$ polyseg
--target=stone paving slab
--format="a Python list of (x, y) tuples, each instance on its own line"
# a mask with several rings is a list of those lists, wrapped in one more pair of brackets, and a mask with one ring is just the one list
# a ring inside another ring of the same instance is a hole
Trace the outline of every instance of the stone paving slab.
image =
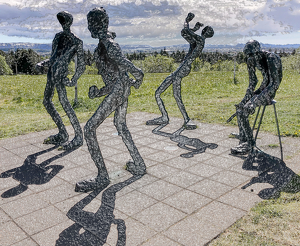
[[(96, 245), (115, 246), (122, 233), (126, 233), (126, 245), (131, 246), (139, 245), (148, 246), (196, 246), (205, 245), (244, 215), (258, 202), (262, 200), (259, 195), (262, 190), (273, 186), (269, 184), (256, 183), (244, 189), (241, 188), (259, 173), (255, 170), (247, 170), (243, 165), (246, 157), (230, 156), (230, 148), (238, 144), (238, 140), (228, 137), (231, 132), (237, 131), (236, 127), (198, 123), (198, 129), (190, 131), (186, 130), (181, 134), (189, 138), (196, 138), (204, 142), (218, 144), (217, 148), (209, 149), (190, 158), (180, 157), (189, 150), (180, 148), (170, 138), (151, 133), (155, 126), (146, 126), (145, 121), (158, 116), (147, 113), (132, 113), (127, 116), (127, 122), (133, 138), (147, 166), (147, 174), (137, 179), (124, 169), (126, 162), (131, 158), (121, 138), (114, 127), (112, 118), (108, 118), (97, 130), (97, 137), (111, 180), (111, 185), (94, 197), (88, 194), (75, 192), (74, 187), (76, 182), (96, 175), (96, 169), (86, 145), (70, 153), (61, 152), (51, 146), (42, 144), (44, 138), (57, 130), (43, 131), (0, 141), (0, 245), (44, 246), (65, 245)], [(296, 173), (300, 172), (299, 158), (300, 146), (299, 139), (283, 137), (284, 161), (287, 166)], [(259, 148), (273, 156), (280, 157), (279, 148), (274, 147), (279, 137), (260, 132), (257, 143)], [(170, 124), (160, 131), (172, 133), (179, 129), (183, 123), (182, 119), (170, 118)], [(68, 127), (72, 138), (72, 128)], [(26, 175), (32, 178), (24, 180)], [(82, 205), (79, 211), (75, 210)]]

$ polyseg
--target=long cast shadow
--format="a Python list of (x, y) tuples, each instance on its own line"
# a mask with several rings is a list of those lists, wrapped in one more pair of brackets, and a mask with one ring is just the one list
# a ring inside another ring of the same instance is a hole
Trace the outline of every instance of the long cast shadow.
[(125, 187), (134, 182), (142, 177), (142, 175), (138, 176), (134, 176), (124, 181), (111, 186), (103, 192), (100, 207), (96, 213), (89, 212), (82, 210), (103, 190), (101, 189), (95, 190), (86, 197), (73, 206), (67, 213), (68, 218), (76, 223), (69, 227), (59, 234), (59, 237), (56, 242), (56, 246), (82, 246), (95, 245), (100, 246), (105, 244), (112, 224), (117, 225), (118, 237), (116, 246), (126, 246), (126, 227), (125, 222), (121, 219), (116, 219), (113, 213), (115, 207), (116, 193)]
[(267, 154), (263, 152), (255, 151), (247, 156), (243, 164), (242, 168), (245, 170), (258, 171), (258, 176), (251, 179), (250, 182), (243, 186), (242, 189), (245, 189), (253, 184), (258, 183), (268, 183), (274, 187), (261, 190), (258, 194), (259, 197), (263, 199), (278, 198), (281, 191), (290, 192), (296, 193), (300, 191), (300, 187), (291, 187), (288, 189), (286, 188), (288, 184), (290, 184), (291, 180), (295, 178), (299, 180), (299, 176), (296, 174), (289, 168), (286, 165), (282, 160), (276, 157)]
[(177, 146), (183, 149), (190, 151), (190, 152), (182, 154), (179, 156), (186, 158), (190, 158), (197, 154), (204, 153), (207, 148), (214, 149), (218, 147), (218, 145), (213, 143), (205, 143), (199, 139), (195, 138), (189, 138), (186, 136), (180, 135), (185, 129), (186, 128), (182, 127), (173, 133), (169, 133), (161, 131), (161, 129), (165, 127), (168, 124), (164, 124), (160, 125), (151, 131), (155, 134), (166, 137), (169, 137), (171, 141), (178, 143)]
[(8, 190), (4, 192), (1, 196), (3, 198), (7, 198), (19, 195), (28, 189), (28, 185), (33, 185), (31, 184), (40, 185), (47, 183), (54, 177), (64, 167), (60, 165), (53, 165), (47, 166), (52, 162), (68, 154), (74, 150), (65, 151), (42, 162), (43, 163), (37, 164), (36, 161), (38, 156), (44, 154), (53, 150), (57, 148), (55, 145), (54, 147), (41, 151), (31, 155), (28, 155), (24, 162), (22, 166), (6, 171), (0, 174), (0, 178), (6, 178), (11, 177), (20, 183), (19, 185)]

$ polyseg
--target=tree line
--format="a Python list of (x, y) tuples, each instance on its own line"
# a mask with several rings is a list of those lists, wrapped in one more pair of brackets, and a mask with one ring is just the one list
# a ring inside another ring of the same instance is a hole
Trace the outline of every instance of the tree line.
[[(32, 49), (17, 49), (16, 51), (12, 51), (5, 52), (0, 49), (0, 75), (6, 74), (10, 75), (15, 74), (28, 74), (32, 75), (41, 74), (46, 74), (48, 71), (47, 67), (41, 70), (42, 71), (36, 69), (36, 64), (39, 62), (49, 58), (49, 56), (40, 55)], [(84, 51), (85, 64), (88, 66), (92, 66), (93, 62), (93, 57), (92, 53), (88, 50), (89, 51)], [(75, 66), (74, 64), (71, 64), (70, 69)], [(73, 62), (74, 63), (74, 59)]]
[[(0, 49), (0, 75), (6, 74), (10, 75), (15, 74), (28, 74), (32, 75), (37, 74), (47, 74), (47, 68), (41, 71), (37, 71), (35, 67), (37, 63), (50, 57), (48, 56), (43, 56), (31, 49), (18, 49), (15, 51), (11, 51), (5, 52)], [(184, 50), (180, 51), (180, 50), (169, 52), (165, 48), (160, 50), (160, 52), (136, 52), (124, 54), (128, 59), (134, 62), (135, 65), (143, 69), (144, 72), (154, 73), (155, 72), (172, 72), (183, 60), (186, 55)], [(234, 66), (238, 70), (239, 67), (245, 67), (245, 57), (243, 52), (223, 52), (216, 51), (212, 52), (203, 52), (194, 62), (192, 66), (193, 71), (206, 70), (211, 70), (220, 71), (224, 70), (229, 71), (234, 70)], [(300, 58), (299, 53), (294, 50), (290, 53), (288, 53), (283, 50), (275, 51), (280, 57), (282, 57), (284, 68), (300, 70)], [(86, 74), (97, 74), (97, 69), (94, 62), (92, 53), (89, 49), (84, 51), (84, 57), (86, 66)], [(73, 73), (75, 69), (74, 60), (69, 66), (69, 72)]]

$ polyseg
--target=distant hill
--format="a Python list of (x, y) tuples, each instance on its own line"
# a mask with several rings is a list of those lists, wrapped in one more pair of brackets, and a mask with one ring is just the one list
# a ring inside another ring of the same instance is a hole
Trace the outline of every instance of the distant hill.
[[(138, 52), (142, 51), (143, 52), (153, 52), (157, 51), (158, 52), (163, 49), (165, 49), (170, 52), (178, 50), (183, 50), (187, 51), (189, 48), (189, 44), (178, 44), (180, 45), (164, 46), (158, 47), (154, 47), (147, 45), (121, 45), (123, 52), (127, 53)], [(44, 54), (50, 54), (52, 45), (51, 43), (47, 44), (27, 43), (23, 43), (0, 43), (0, 49), (6, 52), (10, 50), (23, 49), (29, 49), (29, 48), (34, 50), (38, 53), (43, 55)], [(244, 44), (230, 45), (209, 45), (209, 44), (205, 46), (204, 51), (211, 52), (215, 51), (224, 52), (235, 52), (243, 50)], [(261, 43), (261, 47), (266, 50), (272, 49), (272, 51), (277, 50), (285, 50), (285, 52), (290, 52), (294, 49), (300, 48), (300, 44), (291, 44), (279, 45), (267, 44)], [(84, 44), (84, 49), (93, 51), (97, 45), (95, 44)]]

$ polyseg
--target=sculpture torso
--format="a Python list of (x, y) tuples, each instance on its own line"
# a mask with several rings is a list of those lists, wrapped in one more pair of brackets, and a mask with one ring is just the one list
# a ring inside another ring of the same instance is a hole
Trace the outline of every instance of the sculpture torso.
[(69, 64), (76, 53), (78, 48), (79, 43), (82, 42), (81, 40), (72, 33), (60, 32), (61, 33), (57, 33), (53, 41), (52, 54), (51, 53), (50, 63), (51, 65), (59, 60), (62, 64), (60, 65), (67, 65)]
[(180, 77), (182, 78), (186, 76), (190, 73), (191, 69), (191, 66), (194, 60), (199, 56), (202, 51), (204, 47), (205, 41), (201, 36), (198, 36), (198, 39), (191, 43), (190, 42), (190, 47), (188, 52), (183, 61), (178, 68), (174, 73)]

